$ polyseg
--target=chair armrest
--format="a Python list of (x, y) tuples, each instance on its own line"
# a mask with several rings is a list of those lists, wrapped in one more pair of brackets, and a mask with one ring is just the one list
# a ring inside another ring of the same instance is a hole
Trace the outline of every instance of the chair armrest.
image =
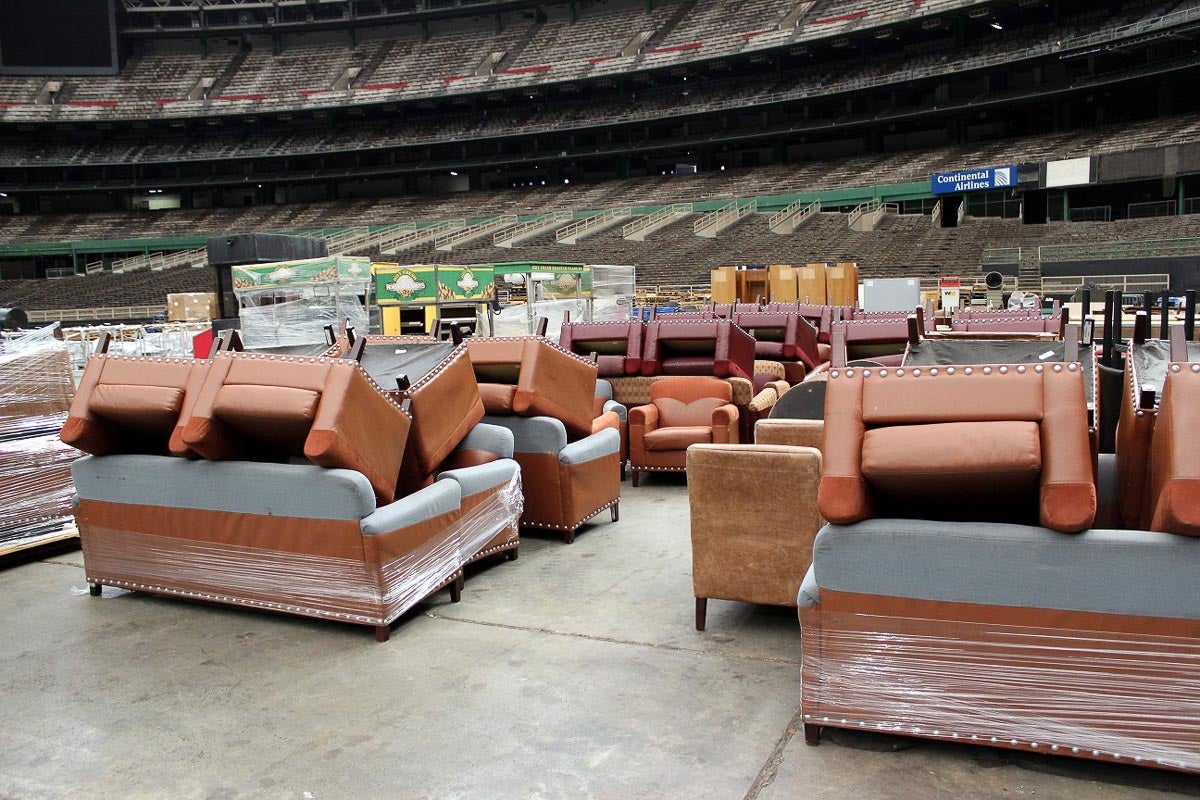
[(824, 444), (824, 420), (767, 419), (758, 421), (755, 428), (755, 443), (765, 445), (777, 445), (811, 447), (822, 451)]
[(519, 465), (514, 461), (507, 458), (485, 464), (442, 472), (438, 477), (438, 481), (449, 480), (459, 484), (462, 497), (468, 497), (510, 482), (519, 469)]
[(738, 429), (739, 417), (739, 412), (736, 406), (731, 403), (714, 409), (712, 416), (713, 440), (715, 444), (731, 443), (736, 445), (739, 441)]
[(621, 422), (627, 422), (629, 413), (628, 408), (624, 405), (614, 400), (609, 400), (604, 403), (603, 412), (607, 413), (611, 412), (616, 413)]
[(568, 442), (566, 427), (562, 421), (549, 417), (542, 416), (526, 417), (494, 415), (489, 415), (484, 417), (484, 423), (502, 427), (510, 431), (514, 437), (514, 453), (541, 453), (558, 454)]
[(447, 513), (457, 511), (461, 503), (461, 491), (458, 483), (452, 480), (436, 481), (433, 485), (381, 507), (361, 521), (361, 529), (364, 534), (369, 535), (386, 533), (402, 529)]
[(640, 406), (629, 409), (629, 423), (631, 427), (636, 426), (640, 426), (647, 432), (657, 429), (659, 422), (659, 412), (657, 406), (651, 404)]
[(620, 450), (620, 434), (615, 428), (606, 428), (599, 432), (564, 447), (559, 453), (559, 464), (580, 464), (592, 461), (605, 456), (618, 454)]
[(513, 432), (507, 428), (497, 425), (485, 423), (478, 423), (457, 446), (456, 451), (475, 450), (489, 452), (502, 459), (511, 459), (514, 452), (515, 441)]
[(606, 429), (613, 429), (619, 432), (621, 423), (620, 417), (614, 412), (606, 412), (593, 420), (592, 432), (593, 434)]
[(768, 386), (754, 396), (748, 406), (748, 410), (753, 413), (765, 415), (776, 403), (779, 397), (778, 393), (772, 386)]

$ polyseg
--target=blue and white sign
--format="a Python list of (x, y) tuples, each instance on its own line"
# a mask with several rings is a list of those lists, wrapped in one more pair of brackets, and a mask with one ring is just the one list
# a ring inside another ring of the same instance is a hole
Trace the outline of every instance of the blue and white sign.
[(1011, 187), (1016, 184), (1016, 166), (967, 170), (946, 173), (936, 173), (931, 176), (931, 190), (933, 194), (950, 194)]

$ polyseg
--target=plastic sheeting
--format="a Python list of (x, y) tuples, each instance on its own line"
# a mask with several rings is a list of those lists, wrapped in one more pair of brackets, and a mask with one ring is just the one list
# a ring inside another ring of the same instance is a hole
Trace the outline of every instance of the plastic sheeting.
[(237, 293), (240, 303), (241, 335), (248, 349), (286, 347), (326, 343), (325, 326), (332, 325), (336, 330), (346, 321), (358, 331), (367, 332), (369, 325), (368, 311), (362, 299), (367, 288), (346, 284), (317, 284), (292, 288), (286, 292), (278, 288), (241, 290)]
[(57, 436), (67, 416), (74, 389), (67, 347), (55, 337), (56, 324), (32, 332), (5, 338), (0, 344), (0, 554), (9, 553), (62, 537), (64, 526), (70, 522), (72, 488), (69, 464), (82, 454), (63, 443)]
[[(805, 724), (865, 730), (1188, 771), (1200, 771), (1200, 639), (1184, 636), (1080, 630), (808, 611), (801, 612), (803, 647), (803, 708)], [(1195, 630), (1195, 621), (1179, 620), (1180, 631)]]
[[(363, 534), (363, 552), (380, 554), (404, 547), (404, 552), (373, 565), (368, 558), (348, 558), (165, 536), (85, 525), (84, 546), (88, 582), (131, 589), (371, 625), (387, 625), (427, 597), (456, 579), (464, 566), (498, 536), (514, 530), (522, 511), (522, 494), (519, 470), (508, 483), (494, 488), (486, 499), (467, 511), (448, 514), (448, 525), (417, 542), (422, 522), (395, 533)], [(376, 548), (367, 544), (374, 537)]]

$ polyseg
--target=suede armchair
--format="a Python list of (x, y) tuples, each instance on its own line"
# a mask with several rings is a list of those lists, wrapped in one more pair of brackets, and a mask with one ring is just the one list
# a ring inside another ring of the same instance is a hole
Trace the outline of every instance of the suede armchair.
[(664, 472), (686, 472), (686, 451), (692, 444), (735, 444), (739, 442), (739, 411), (732, 403), (732, 388), (728, 382), (713, 378), (693, 377), (679, 377), (656, 381), (650, 388), (650, 404), (629, 409), (630, 462), (633, 486), (638, 486), (641, 471)]
[(707, 600), (711, 598), (796, 608), (800, 583), (811, 562), (813, 542), (823, 523), (816, 503), (821, 471), (821, 454), (816, 448), (788, 446), (699, 444), (686, 450), (690, 505), (696, 628), (702, 632), (706, 625)]

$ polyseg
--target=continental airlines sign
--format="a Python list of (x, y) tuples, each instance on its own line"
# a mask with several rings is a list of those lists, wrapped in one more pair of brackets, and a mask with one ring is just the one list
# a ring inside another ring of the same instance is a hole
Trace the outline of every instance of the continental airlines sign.
[(1016, 183), (1016, 166), (967, 170), (945, 173), (936, 173), (931, 176), (931, 190), (933, 194), (950, 194), (1013, 187)]

